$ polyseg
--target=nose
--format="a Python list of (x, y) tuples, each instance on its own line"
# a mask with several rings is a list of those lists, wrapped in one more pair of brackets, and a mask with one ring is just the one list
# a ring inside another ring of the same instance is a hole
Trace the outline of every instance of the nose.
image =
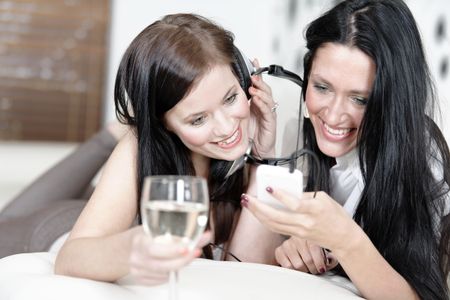
[(235, 126), (235, 122), (234, 119), (223, 111), (218, 111), (214, 116), (214, 120), (215, 122), (213, 131), (216, 136), (219, 137), (223, 138), (227, 137), (232, 134)]
[(329, 104), (326, 113), (326, 122), (330, 125), (338, 125), (344, 119), (347, 112), (347, 110), (345, 106), (345, 102), (343, 97), (339, 96), (335, 96)]

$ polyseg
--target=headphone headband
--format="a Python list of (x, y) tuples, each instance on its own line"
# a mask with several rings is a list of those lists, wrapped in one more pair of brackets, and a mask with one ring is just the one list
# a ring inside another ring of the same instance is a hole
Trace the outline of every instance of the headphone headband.
[(246, 94), (247, 98), (248, 99), (252, 98), (251, 97), (248, 90), (252, 84), (251, 81), (251, 75), (256, 71), (251, 61), (246, 57), (244, 53), (240, 51), (237, 47), (233, 45), (234, 49), (234, 60), (233, 67), (238, 77), (241, 86)]
[[(234, 46), (235, 61), (234, 62), (233, 67), (238, 76), (241, 86), (244, 90), (248, 99), (252, 98), (249, 94), (248, 90), (251, 85), (251, 75), (258, 75), (267, 72), (268, 75), (289, 80), (301, 87), (303, 87), (303, 80), (296, 73), (286, 70), (281, 66), (275, 64), (266, 67), (255, 69), (251, 62), (238, 48)], [(225, 177), (225, 179), (244, 166), (247, 161), (255, 163), (270, 164), (276, 165), (280, 161), (286, 160), (286, 158), (278, 159), (275, 158), (271, 159), (258, 159), (251, 155), (253, 143), (250, 140), (250, 144), (245, 154), (233, 162), (228, 171)], [(291, 158), (291, 160), (298, 159), (296, 158)], [(299, 111), (301, 111), (300, 107)]]
[(286, 70), (281, 66), (273, 64), (267, 67), (263, 67), (256, 70), (251, 61), (247, 57), (240, 49), (233, 45), (234, 49), (235, 61), (233, 65), (234, 69), (237, 74), (240, 81), (241, 86), (246, 93), (248, 99), (251, 99), (247, 89), (251, 86), (251, 75), (258, 75), (267, 72), (267, 74), (272, 76), (289, 80), (302, 87), (303, 81), (300, 76), (295, 73), (291, 71)]
[(281, 66), (277, 65), (270, 65), (269, 67), (265, 67), (257, 69), (252, 75), (256, 75), (261, 74), (265, 72), (270, 75), (272, 76), (281, 78), (289, 80), (295, 83), (302, 88), (303, 84), (303, 80), (296, 74), (290, 71), (286, 70)]

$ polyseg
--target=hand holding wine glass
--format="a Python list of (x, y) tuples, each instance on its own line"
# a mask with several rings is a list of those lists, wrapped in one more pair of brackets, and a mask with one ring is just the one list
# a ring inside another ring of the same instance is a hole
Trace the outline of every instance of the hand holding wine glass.
[[(157, 284), (165, 281), (170, 272), (170, 291), (171, 299), (176, 299), (177, 295), (176, 288), (176, 271), (191, 261), (200, 254), (200, 249), (209, 242), (209, 233), (203, 233), (207, 223), (209, 204), (209, 198), (206, 180), (202, 178), (193, 176), (150, 176), (145, 179), (142, 192), (141, 211), (143, 227), (147, 235), (137, 234), (133, 242), (133, 249), (141, 249), (141, 251), (135, 251), (130, 260), (132, 273), (140, 278), (141, 282), (148, 284)], [(145, 260), (145, 266), (139, 266), (138, 262), (142, 263)]]
[(130, 260), (130, 273), (137, 282), (143, 285), (152, 286), (163, 284), (169, 280), (169, 272), (173, 270), (178, 270), (187, 265), (194, 259), (200, 256), (201, 252), (201, 248), (208, 244), (210, 239), (210, 232), (204, 232), (194, 250), (190, 251), (185, 246), (173, 245), (163, 245), (155, 243), (149, 235), (144, 232), (142, 225), (133, 229), (135, 231), (132, 246)]

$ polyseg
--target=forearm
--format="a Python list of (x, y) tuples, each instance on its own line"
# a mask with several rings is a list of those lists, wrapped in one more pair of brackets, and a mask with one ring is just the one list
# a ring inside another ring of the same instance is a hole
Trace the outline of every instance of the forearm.
[(248, 262), (268, 264), (276, 264), (275, 257), (275, 250), (285, 239), (279, 234), (271, 232), (262, 225), (259, 222), (248, 210), (244, 208), (241, 213), (240, 219), (230, 244), (229, 251), (238, 257), (241, 261)]
[(250, 166), (249, 183), (246, 192), (246, 194), (248, 194), (256, 197), (257, 192), (257, 188), (256, 173), (257, 166), (253, 165)]
[(137, 229), (137, 227), (124, 232), (105, 237), (82, 238), (78, 238), (68, 241), (61, 250), (58, 255), (55, 264), (55, 274), (64, 275), (111, 282), (115, 281), (129, 273), (129, 261), (132, 239)]
[[(235, 255), (241, 260), (247, 262), (270, 264), (275, 264), (275, 249), (285, 240), (280, 234), (272, 232), (260, 223), (247, 209), (243, 208), (232, 239), (230, 243), (229, 251)], [(256, 184), (255, 175), (256, 167), (251, 166), (250, 182), (247, 190), (247, 194), (254, 195), (256, 194)]]
[(345, 248), (333, 250), (333, 254), (337, 259), (351, 280), (366, 299), (381, 299), (385, 300), (394, 299), (419, 299), (416, 293), (408, 283), (384, 258), (378, 251), (367, 236), (359, 226), (355, 224), (355, 228), (349, 242)]

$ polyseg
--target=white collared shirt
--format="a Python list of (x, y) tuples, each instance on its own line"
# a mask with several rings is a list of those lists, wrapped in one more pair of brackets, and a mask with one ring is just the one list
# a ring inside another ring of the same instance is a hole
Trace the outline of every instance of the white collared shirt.
[(360, 168), (357, 148), (353, 149), (353, 150), (341, 157), (336, 158), (336, 164), (330, 170), (330, 196), (343, 206), (349, 215), (353, 216), (360, 199), (364, 187), (364, 183)]

